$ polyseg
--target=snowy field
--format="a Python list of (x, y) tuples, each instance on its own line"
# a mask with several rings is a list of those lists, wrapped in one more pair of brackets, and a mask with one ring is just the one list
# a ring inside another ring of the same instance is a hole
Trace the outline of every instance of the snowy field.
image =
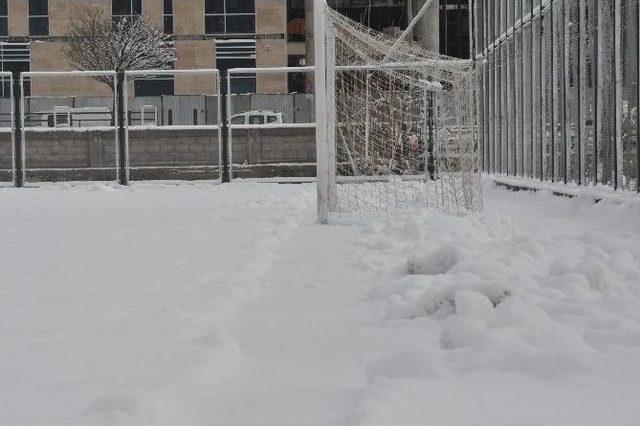
[(460, 424), (513, 425), (639, 425), (640, 419), (640, 209), (638, 204), (562, 199), (543, 194), (513, 193), (485, 185), (485, 213), (465, 218), (444, 216), (431, 211), (354, 227), (315, 225), (315, 186), (241, 183), (229, 185), (139, 185), (126, 189), (95, 184), (76, 187), (56, 185), (33, 189), (0, 189), (0, 426), (132, 425), (437, 425)]

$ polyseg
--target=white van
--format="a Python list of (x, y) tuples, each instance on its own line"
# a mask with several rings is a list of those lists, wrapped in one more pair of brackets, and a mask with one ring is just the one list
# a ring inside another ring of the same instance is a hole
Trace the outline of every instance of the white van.
[(275, 111), (260, 110), (258, 111), (251, 111), (231, 116), (230, 125), (254, 125), (277, 124), (283, 123), (283, 118), (282, 113)]

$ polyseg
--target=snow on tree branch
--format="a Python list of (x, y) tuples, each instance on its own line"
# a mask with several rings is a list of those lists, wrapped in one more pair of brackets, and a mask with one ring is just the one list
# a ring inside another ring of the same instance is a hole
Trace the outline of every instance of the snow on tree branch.
[[(169, 69), (175, 60), (175, 50), (169, 37), (151, 25), (145, 16), (119, 19), (114, 21), (96, 9), (88, 9), (80, 16), (71, 22), (67, 36), (69, 40), (65, 53), (67, 57), (78, 70), (112, 70), (119, 72), (130, 70), (161, 69)], [(99, 76), (99, 80), (109, 85), (113, 91), (114, 83), (111, 78)]]

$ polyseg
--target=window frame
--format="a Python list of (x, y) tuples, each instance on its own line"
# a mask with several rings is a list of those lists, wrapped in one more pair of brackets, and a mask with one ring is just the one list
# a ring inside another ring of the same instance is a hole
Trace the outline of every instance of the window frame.
[[(210, 1), (219, 1), (222, 5), (222, 11), (216, 12), (210, 12), (206, 9), (216, 9), (207, 7), (207, 0), (205, 0), (204, 18), (205, 24), (205, 34), (209, 36), (225, 36), (229, 35), (238, 36), (252, 36), (256, 34), (256, 13), (255, 0), (249, 0), (253, 2), (253, 12), (229, 12), (227, 2), (232, 0), (209, 0)], [(253, 26), (251, 32), (229, 32), (229, 19), (238, 18), (242, 17), (247, 17), (253, 20)], [(207, 25), (208, 21), (213, 18), (222, 18), (222, 31), (210, 32)]]
[[(174, 0), (163, 0), (163, 32), (166, 34), (174, 34), (175, 30), (174, 25)], [(170, 5), (171, 13), (167, 13), (168, 5)], [(168, 31), (167, 24), (170, 21), (170, 31)]]
[[(50, 35), (49, 16), (49, 0), (28, 0), (28, 14), (29, 36), (34, 37), (47, 37)], [(44, 8), (46, 11), (46, 15), (32, 13), (32, 4), (37, 1), (44, 2)], [(34, 31), (36, 27), (35, 22), (41, 22), (45, 21), (44, 30), (41, 32)]]
[[(143, 11), (143, 0), (111, 0), (111, 8), (112, 20), (114, 21), (125, 18), (125, 19), (130, 18), (132, 19), (141, 16)], [(114, 13), (114, 8), (118, 1), (125, 3), (123, 4), (129, 3), (129, 14), (118, 14)], [(134, 3), (139, 3), (139, 9), (140, 7), (139, 13), (135, 13), (134, 8)]]
[(0, 29), (5, 29), (2, 31), (0, 31), (0, 37), (7, 37), (9, 36), (8, 31), (8, 0), (0, 0), (0, 5), (4, 5), (0, 8), (0, 22), (2, 22), (5, 24), (0, 24)]

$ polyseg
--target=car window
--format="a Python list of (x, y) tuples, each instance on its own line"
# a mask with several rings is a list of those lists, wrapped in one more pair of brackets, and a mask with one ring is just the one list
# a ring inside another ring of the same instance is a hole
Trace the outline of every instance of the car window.
[(260, 115), (251, 115), (249, 119), (249, 124), (264, 124), (264, 116)]
[(236, 117), (232, 117), (231, 122), (231, 124), (244, 124), (245, 117), (243, 116), (238, 116)]
[(268, 116), (267, 117), (267, 123), (274, 123), (278, 121), (278, 116), (272, 115)]

